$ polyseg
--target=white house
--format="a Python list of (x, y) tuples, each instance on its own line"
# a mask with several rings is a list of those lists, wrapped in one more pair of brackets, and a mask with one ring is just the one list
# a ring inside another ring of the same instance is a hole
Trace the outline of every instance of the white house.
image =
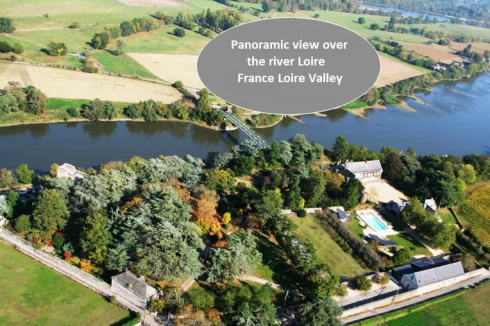
[(65, 163), (59, 166), (58, 165), (57, 176), (59, 178), (69, 178), (73, 180), (83, 179), (85, 175), (86, 174), (82, 172), (77, 170), (74, 166), (70, 164)]
[(436, 202), (433, 197), (429, 199), (426, 199), (424, 202), (424, 209), (429, 212), (434, 214), (434, 215), (439, 222), (440, 223), (442, 223), (442, 219), (438, 213), (437, 211), (437, 207), (438, 207)]
[(364, 183), (378, 182), (381, 178), (383, 170), (381, 164), (379, 160), (372, 160), (370, 161), (350, 162), (346, 162), (344, 166), (345, 166), (345, 173), (344, 171), (345, 176), (351, 178), (355, 178), (359, 180)]
[(403, 288), (407, 290), (411, 290), (415, 289), (432, 284), (442, 282), (465, 274), (463, 267), (460, 261), (453, 263), (428, 269), (406, 274), (401, 278), (401, 284)]
[(123, 297), (127, 300), (131, 302), (135, 305), (145, 310), (147, 306), (148, 301), (156, 297), (158, 294), (157, 290), (146, 283), (143, 276), (138, 277), (134, 274), (129, 271), (125, 271), (125, 272), (118, 275), (112, 277), (111, 284), (111, 290), (115, 293)]

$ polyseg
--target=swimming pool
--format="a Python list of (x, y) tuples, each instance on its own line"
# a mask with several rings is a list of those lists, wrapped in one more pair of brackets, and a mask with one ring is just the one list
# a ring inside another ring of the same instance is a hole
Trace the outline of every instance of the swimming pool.
[(377, 231), (383, 231), (388, 229), (376, 216), (372, 215), (368, 216), (364, 216), (363, 219), (366, 224), (374, 230)]

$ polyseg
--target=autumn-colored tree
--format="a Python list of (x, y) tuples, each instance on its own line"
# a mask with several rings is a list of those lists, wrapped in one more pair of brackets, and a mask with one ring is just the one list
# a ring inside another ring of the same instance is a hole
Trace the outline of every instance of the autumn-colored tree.
[(164, 308), (164, 304), (163, 300), (156, 298), (154, 298), (154, 299), (150, 301), (148, 305), (148, 309), (152, 312), (162, 312)]
[(72, 260), (71, 259), (71, 255), (72, 256), (70, 252), (64, 251), (63, 255), (65, 260), (68, 261)]
[(206, 318), (214, 325), (216, 325), (220, 324), (221, 319), (221, 315), (219, 311), (215, 309), (211, 308), (205, 311)]
[(216, 242), (211, 246), (214, 248), (224, 248), (229, 246), (229, 243), (225, 240), (220, 240)]
[(90, 260), (88, 260), (84, 259), (80, 261), (79, 265), (81, 270), (87, 272), (89, 272), (92, 268)]
[(121, 209), (121, 210), (126, 211), (134, 207), (138, 207), (141, 206), (142, 202), (142, 198), (140, 196), (136, 196), (134, 197), (123, 205)]
[(217, 214), (216, 210), (217, 204), (217, 198), (214, 192), (208, 190), (204, 190), (199, 196), (197, 200), (196, 209), (196, 213), (197, 219), (196, 224), (205, 232), (211, 231), (217, 233), (220, 229), (220, 224), (217, 218)]
[(231, 214), (228, 212), (227, 212), (223, 215), (222, 220), (222, 221), (224, 224), (228, 224), (231, 220)]
[(52, 177), (56, 177), (57, 175), (59, 165), (57, 163), (53, 163), (50, 168), (50, 172), (49, 173)]

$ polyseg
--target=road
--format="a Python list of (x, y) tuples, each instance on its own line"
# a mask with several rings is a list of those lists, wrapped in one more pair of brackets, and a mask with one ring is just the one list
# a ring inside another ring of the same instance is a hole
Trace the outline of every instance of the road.
[(378, 315), (384, 314), (388, 312), (405, 308), (409, 306), (423, 302), (433, 298), (448, 294), (455, 291), (460, 289), (467, 288), (482, 281), (490, 278), (490, 271), (487, 270), (484, 274), (478, 277), (473, 278), (460, 283), (452, 285), (436, 291), (405, 301), (385, 307), (377, 309), (374, 309), (370, 311), (350, 317), (340, 320), (345, 324), (353, 323), (364, 319), (374, 317)]

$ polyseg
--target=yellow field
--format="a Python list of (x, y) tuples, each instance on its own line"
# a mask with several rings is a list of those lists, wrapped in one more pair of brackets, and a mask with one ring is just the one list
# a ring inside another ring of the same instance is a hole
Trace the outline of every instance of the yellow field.
[(396, 61), (386, 56), (380, 54), (381, 66), (381, 72), (379, 77), (375, 85), (377, 87), (382, 87), (387, 85), (392, 84), (398, 81), (410, 78), (416, 76), (424, 74), (425, 73), (413, 67), (408, 64)]
[(485, 245), (490, 246), (490, 185), (486, 185), (478, 188), (472, 192), (465, 202), (462, 209), (462, 213), (465, 219), (469, 222), (471, 229)]
[(92, 74), (55, 68), (35, 66), (20, 64), (0, 63), (0, 88), (5, 87), (9, 81), (16, 81), (20, 83), (24, 86), (31, 85), (39, 89), (49, 97), (73, 99), (87, 99), (91, 100), (98, 98), (102, 100), (106, 100), (122, 102), (137, 102), (152, 99), (161, 101), (165, 103), (169, 103), (173, 102), (181, 97), (180, 93), (172, 87), (159, 84), (125, 78), (96, 74)]
[(178, 80), (182, 81), (184, 85), (202, 89), (204, 86), (197, 74), (197, 60), (198, 56), (194, 55), (183, 55), (161, 54), (129, 53), (128, 55), (135, 60), (141, 65), (150, 71), (155, 75), (162, 79), (170, 82), (174, 82)]

